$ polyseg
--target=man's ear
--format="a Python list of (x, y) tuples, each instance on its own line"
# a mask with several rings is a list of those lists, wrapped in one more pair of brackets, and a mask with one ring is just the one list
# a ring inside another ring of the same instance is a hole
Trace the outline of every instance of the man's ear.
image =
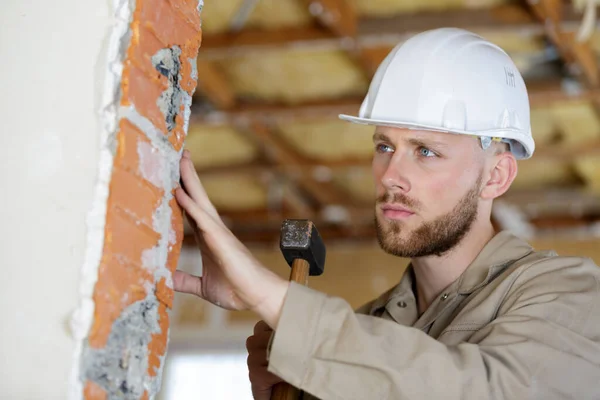
[(509, 189), (517, 174), (518, 170), (517, 162), (514, 156), (511, 152), (507, 151), (490, 157), (490, 164), (488, 164), (490, 169), (490, 175), (488, 180), (482, 190), (481, 195), (482, 199), (494, 199), (501, 196)]

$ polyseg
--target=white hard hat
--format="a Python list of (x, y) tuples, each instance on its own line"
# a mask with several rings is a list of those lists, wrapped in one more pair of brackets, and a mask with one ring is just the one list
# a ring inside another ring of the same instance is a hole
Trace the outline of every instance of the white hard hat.
[(536, 148), (531, 134), (529, 101), (525, 83), (513, 61), (502, 49), (479, 36), (465, 30), (454, 28), (441, 28), (420, 33), (394, 48), (379, 67), (372, 81), (368, 92), (360, 108), (359, 116), (340, 115), (341, 119), (357, 123), (447, 132), (479, 136), (485, 149), (492, 140), (507, 142), (517, 159), (530, 158)]

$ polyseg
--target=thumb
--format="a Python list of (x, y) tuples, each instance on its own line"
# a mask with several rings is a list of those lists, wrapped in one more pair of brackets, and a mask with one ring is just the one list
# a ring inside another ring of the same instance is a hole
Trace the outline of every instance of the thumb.
[(184, 293), (193, 294), (199, 297), (203, 298), (202, 293), (202, 278), (197, 276), (192, 275), (184, 271), (176, 270), (173, 276), (173, 282), (175, 291)]

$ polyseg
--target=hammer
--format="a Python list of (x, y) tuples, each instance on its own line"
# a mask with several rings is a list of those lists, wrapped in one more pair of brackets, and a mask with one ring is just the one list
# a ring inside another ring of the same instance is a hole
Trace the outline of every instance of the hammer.
[[(323, 274), (326, 253), (324, 244), (314, 224), (310, 220), (294, 219), (288, 219), (282, 222), (280, 240), (280, 248), (285, 259), (291, 268), (290, 280), (301, 284), (305, 286), (308, 284), (308, 276), (317, 276)], [(271, 400), (295, 400), (299, 399), (300, 391), (288, 383), (283, 382), (276, 385), (272, 390)]]

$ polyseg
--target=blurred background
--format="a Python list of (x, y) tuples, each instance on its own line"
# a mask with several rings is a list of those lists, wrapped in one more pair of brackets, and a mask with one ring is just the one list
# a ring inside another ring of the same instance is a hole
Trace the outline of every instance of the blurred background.
[[(356, 114), (375, 69), (393, 47), (415, 33), (448, 25), (472, 30), (501, 46), (513, 57), (528, 86), (532, 111), (532, 128), (537, 148), (533, 159), (520, 162), (518, 178), (510, 191), (497, 202), (493, 218), (497, 229), (508, 229), (540, 249), (554, 249), (560, 254), (585, 255), (599, 263), (600, 209), (600, 98), (597, 61), (600, 53), (600, 36), (594, 1), (422, 0), (206, 0), (202, 11), (203, 40), (198, 61), (199, 86), (194, 99), (187, 144), (208, 194), (231, 229), (267, 265), (287, 279), (289, 270), (278, 248), (280, 222), (286, 218), (312, 218), (329, 249), (324, 276), (311, 278), (309, 286), (346, 299), (356, 308), (398, 282), (407, 261), (383, 254), (376, 243), (373, 226), (373, 186), (370, 173), (373, 128), (342, 122), (336, 116), (341, 113)], [(244, 344), (257, 318), (248, 313), (231, 313), (212, 307), (191, 296), (177, 295), (172, 316), (172, 329), (161, 399), (251, 399)], [(179, 268), (201, 274), (199, 255), (187, 226)]]

